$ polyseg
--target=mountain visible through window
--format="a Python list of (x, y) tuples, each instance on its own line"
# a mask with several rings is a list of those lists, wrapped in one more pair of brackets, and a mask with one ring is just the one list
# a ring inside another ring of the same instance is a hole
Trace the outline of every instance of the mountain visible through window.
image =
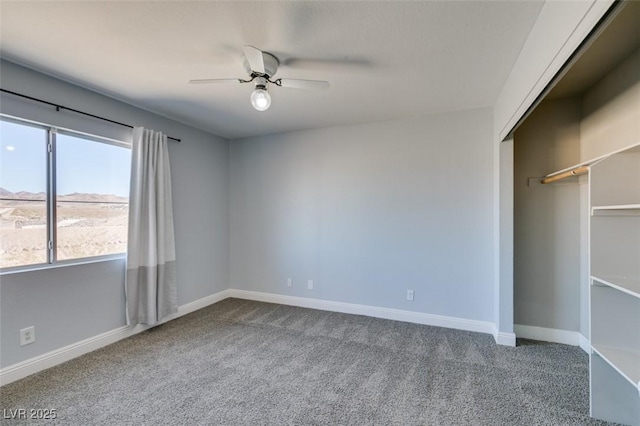
[[(69, 132), (51, 133), (51, 147), (48, 148), (50, 128), (26, 125), (9, 121), (0, 121), (1, 150), (0, 168), (0, 268), (17, 267), (122, 253), (127, 251), (128, 200), (131, 150), (125, 146), (105, 142)], [(55, 212), (55, 226), (51, 226), (54, 216), (48, 211)]]
[(128, 206), (130, 167), (130, 149), (103, 143), (92, 142), (82, 138), (59, 134), (56, 141), (57, 185), (56, 213), (57, 227), (57, 260), (65, 260), (126, 252), (127, 240)]

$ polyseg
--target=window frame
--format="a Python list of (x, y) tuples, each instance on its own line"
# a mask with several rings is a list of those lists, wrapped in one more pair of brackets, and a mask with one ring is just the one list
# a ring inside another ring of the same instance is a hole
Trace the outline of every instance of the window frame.
[(81, 138), (90, 141), (130, 149), (132, 148), (132, 143), (53, 125), (6, 114), (0, 112), (0, 121), (38, 128), (46, 131), (46, 143), (43, 147), (43, 152), (46, 156), (46, 193), (45, 199), (47, 215), (46, 223), (47, 235), (46, 247), (47, 255), (47, 262), (26, 265), (22, 265), (0, 268), (0, 275), (47, 269), (107, 261), (117, 259), (122, 259), (126, 257), (126, 252), (61, 260), (57, 260), (57, 208), (56, 204), (57, 194), (56, 149), (56, 139), (58, 134)]

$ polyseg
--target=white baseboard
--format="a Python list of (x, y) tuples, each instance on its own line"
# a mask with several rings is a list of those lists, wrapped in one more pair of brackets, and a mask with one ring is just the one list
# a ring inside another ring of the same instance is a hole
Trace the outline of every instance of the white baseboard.
[(494, 329), (494, 339), (497, 344), (506, 346), (515, 347), (516, 345), (516, 334), (507, 332), (500, 332), (496, 329)]
[(490, 322), (479, 321), (403, 310), (323, 300), (260, 292), (231, 289), (230, 297), (242, 299), (260, 301), (285, 305), (303, 307), (328, 311), (360, 315), (433, 326), (492, 334), (494, 330), (494, 324)]
[(558, 343), (581, 347), (585, 352), (590, 353), (590, 341), (578, 331), (571, 331), (524, 325), (519, 325), (515, 324), (514, 329), (517, 337), (535, 340)]
[(591, 347), (590, 340), (586, 337), (583, 334), (579, 333), (579, 342), (578, 346), (585, 352), (588, 354), (591, 354)]
[(230, 294), (231, 290), (227, 289), (213, 294), (194, 301), (178, 307), (178, 312), (169, 316), (164, 319), (163, 323), (185, 315), (191, 313), (208, 306), (228, 298), (231, 297)]
[[(0, 369), (0, 386), (4, 385), (57, 365), (115, 342), (134, 335), (151, 327), (139, 325), (135, 327), (123, 326), (46, 353)], [(178, 312), (166, 318), (163, 323), (195, 311), (229, 297), (229, 290), (222, 291), (178, 307)]]
[[(337, 312), (360, 315), (454, 329), (492, 334), (498, 344), (515, 346), (515, 335), (511, 333), (496, 333), (494, 322), (488, 322), (395, 309), (315, 299), (243, 290), (228, 289), (178, 307), (178, 312), (166, 318), (163, 322), (172, 320), (230, 297)], [(139, 325), (134, 327), (123, 326), (21, 362), (0, 369), (0, 386), (7, 384), (67, 361), (146, 330), (151, 327)]]
[(0, 387), (30, 375), (54, 366), (117, 341), (125, 338), (142, 331), (135, 328), (131, 328), (124, 326), (112, 330), (52, 351), (6, 367), (0, 370)]

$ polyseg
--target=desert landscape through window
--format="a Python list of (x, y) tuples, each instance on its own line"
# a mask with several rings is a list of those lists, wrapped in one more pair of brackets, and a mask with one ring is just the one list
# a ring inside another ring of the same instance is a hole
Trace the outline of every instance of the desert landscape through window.
[[(50, 229), (49, 198), (53, 196), (49, 190), (47, 175), (48, 171), (47, 128), (29, 126), (1, 121), (0, 128), (2, 139), (2, 151), (0, 177), (0, 268), (16, 267), (97, 256), (124, 253), (127, 245), (128, 199), (130, 156), (130, 149), (68, 134), (57, 134), (54, 147), (56, 196), (50, 205), (55, 211), (56, 227)], [(55, 240), (55, 259), (50, 258), (48, 242)]]

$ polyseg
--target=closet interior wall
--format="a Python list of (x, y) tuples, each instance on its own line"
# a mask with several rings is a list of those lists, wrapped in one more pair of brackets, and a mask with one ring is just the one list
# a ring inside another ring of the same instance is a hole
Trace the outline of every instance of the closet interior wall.
[(514, 134), (514, 318), (517, 333), (523, 326), (575, 332), (588, 336), (588, 304), (587, 287), (583, 285), (586, 278), (586, 252), (580, 242), (586, 227), (587, 217), (581, 214), (581, 207), (587, 202), (586, 177), (568, 179), (552, 184), (544, 185), (540, 183), (542, 177), (552, 171), (560, 170), (580, 162), (580, 147), (581, 97), (575, 96), (561, 99), (550, 99), (543, 101)]

